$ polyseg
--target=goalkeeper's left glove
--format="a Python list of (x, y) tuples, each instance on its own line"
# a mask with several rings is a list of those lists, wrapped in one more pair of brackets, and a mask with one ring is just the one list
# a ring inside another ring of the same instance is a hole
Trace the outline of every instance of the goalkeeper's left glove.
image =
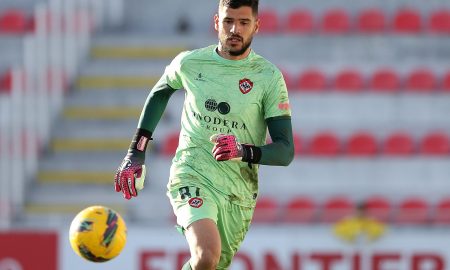
[(231, 160), (242, 161), (250, 163), (258, 163), (261, 157), (261, 149), (253, 145), (247, 144), (243, 144), (239, 143), (234, 135), (230, 134), (216, 134), (210, 137), (210, 141), (214, 143), (214, 146), (212, 150), (212, 154), (216, 160), (221, 161)]

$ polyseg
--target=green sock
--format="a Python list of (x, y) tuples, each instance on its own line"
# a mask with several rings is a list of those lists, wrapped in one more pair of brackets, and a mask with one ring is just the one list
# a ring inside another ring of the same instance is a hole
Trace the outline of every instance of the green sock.
[(189, 261), (187, 261), (183, 266), (181, 270), (192, 270), (191, 266), (190, 265)]

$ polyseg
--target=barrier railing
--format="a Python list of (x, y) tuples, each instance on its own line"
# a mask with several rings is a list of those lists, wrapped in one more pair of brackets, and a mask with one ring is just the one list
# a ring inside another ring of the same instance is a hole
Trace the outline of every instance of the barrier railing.
[(122, 24), (123, 14), (123, 0), (49, 0), (36, 6), (34, 11), (35, 27), (34, 32), (23, 37), (23, 62), (12, 68), (12, 88), (9, 94), (0, 94), (0, 228), (9, 228), (14, 217), (22, 209), (25, 199), (25, 190), (37, 171), (39, 158), (48, 143), (53, 122), (63, 106), (63, 99), (68, 88), (78, 74), (79, 67), (88, 56), (92, 33), (108, 27), (115, 27)]

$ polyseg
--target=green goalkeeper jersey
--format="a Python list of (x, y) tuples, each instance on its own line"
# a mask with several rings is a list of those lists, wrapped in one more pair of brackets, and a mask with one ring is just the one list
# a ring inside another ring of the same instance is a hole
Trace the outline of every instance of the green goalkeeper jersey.
[(290, 117), (291, 113), (286, 85), (280, 70), (270, 62), (252, 51), (244, 60), (229, 60), (221, 57), (216, 51), (217, 45), (213, 45), (208, 47), (180, 53), (166, 69), (162, 79), (166, 80), (167, 84), (174, 89), (185, 89), (185, 99), (182, 112), (179, 144), (173, 161), (170, 173), (170, 184), (193, 184), (207, 186), (227, 197), (234, 203), (254, 207), (258, 189), (258, 165), (235, 161), (216, 161), (211, 152), (213, 145), (208, 139), (214, 134), (232, 134), (236, 136), (239, 142), (259, 146), (266, 144), (267, 129), (266, 118)]

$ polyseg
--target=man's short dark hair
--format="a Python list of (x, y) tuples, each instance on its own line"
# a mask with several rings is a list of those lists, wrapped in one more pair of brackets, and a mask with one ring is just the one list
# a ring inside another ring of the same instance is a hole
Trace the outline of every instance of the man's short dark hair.
[(235, 9), (245, 6), (251, 7), (252, 11), (255, 16), (258, 14), (258, 6), (259, 0), (220, 0), (219, 7), (227, 7)]

